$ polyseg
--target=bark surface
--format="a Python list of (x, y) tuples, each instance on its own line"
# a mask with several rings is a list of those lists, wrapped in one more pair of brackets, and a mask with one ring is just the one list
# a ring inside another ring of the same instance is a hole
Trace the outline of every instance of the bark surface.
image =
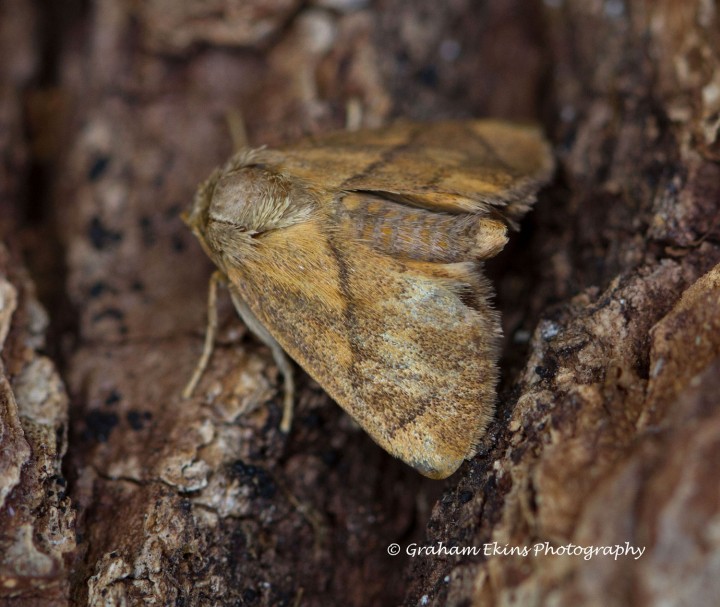
[[(453, 0), (362, 0), (128, 1), (41, 3), (0, 0), (0, 604), (12, 606), (111, 605), (720, 605), (719, 488), (720, 424), (720, 7), (708, 0)], [(345, 126), (379, 126), (399, 117), (417, 120), (486, 116), (541, 122), (557, 153), (558, 173), (503, 254), (489, 265), (506, 334), (498, 412), (479, 455), (446, 482), (428, 481), (383, 452), (302, 372), (292, 434), (280, 434), (281, 382), (269, 351), (249, 335), (222, 296), (220, 341), (195, 399), (180, 397), (202, 348), (210, 263), (180, 219), (198, 183), (229, 156), (242, 123), (252, 145), (271, 145)], [(645, 549), (640, 558), (551, 554), (549, 548), (627, 545)], [(408, 554), (421, 545), (436, 554)]]

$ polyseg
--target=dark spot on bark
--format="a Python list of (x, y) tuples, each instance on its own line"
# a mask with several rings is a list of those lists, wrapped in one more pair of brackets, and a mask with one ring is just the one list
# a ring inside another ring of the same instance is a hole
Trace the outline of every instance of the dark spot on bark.
[(108, 285), (102, 281), (98, 281), (93, 284), (90, 288), (89, 295), (92, 299), (98, 297), (109, 290)]
[(557, 364), (550, 361), (550, 364), (546, 365), (539, 365), (535, 367), (535, 373), (539, 375), (542, 379), (549, 380), (553, 378), (557, 372)]
[(157, 239), (155, 231), (152, 222), (151, 218), (147, 216), (142, 216), (139, 221), (139, 225), (141, 230), (141, 236), (144, 247), (150, 247), (155, 244)]
[(242, 594), (243, 601), (249, 604), (251, 604), (257, 601), (259, 595), (254, 589), (250, 588), (246, 588)]
[(118, 416), (114, 413), (107, 413), (95, 410), (88, 413), (85, 417), (86, 428), (84, 434), (86, 440), (102, 443), (107, 442), (112, 431), (119, 421)]
[(88, 237), (95, 248), (101, 250), (122, 240), (122, 233), (108, 229), (104, 226), (98, 217), (94, 217), (91, 221), (87, 231)]
[(165, 218), (168, 220), (173, 220), (177, 219), (180, 214), (182, 210), (181, 204), (175, 203), (168, 208), (165, 212)]
[(113, 389), (105, 399), (105, 405), (112, 406), (116, 404), (122, 400), (122, 396), (117, 390)]
[(417, 74), (417, 78), (419, 79), (422, 84), (430, 88), (436, 88), (438, 84), (439, 80), (437, 67), (433, 64), (428, 64), (420, 69)]
[(126, 416), (128, 423), (132, 429), (137, 431), (142, 430), (144, 426), (146, 421), (146, 417), (142, 412), (135, 410), (129, 410)]
[(175, 252), (183, 252), (186, 248), (186, 243), (184, 238), (179, 234), (174, 234), (171, 239), (172, 247)]
[(324, 464), (329, 467), (333, 467), (337, 464), (340, 459), (340, 455), (338, 451), (334, 449), (328, 449), (321, 452), (320, 456)]
[(459, 494), (458, 499), (461, 504), (464, 504), (468, 502), (472, 499), (473, 495), (474, 494), (470, 491), (463, 491)]
[(96, 181), (104, 175), (110, 163), (110, 157), (106, 155), (98, 155), (93, 160), (88, 171), (88, 180), (92, 182)]
[(241, 460), (236, 460), (231, 466), (231, 472), (232, 476), (238, 479), (244, 485), (252, 487), (253, 497), (258, 497), (266, 499), (271, 499), (276, 494), (276, 486), (273, 480), (267, 471), (261, 467), (245, 463)]
[(56, 444), (63, 444), (65, 440), (65, 428), (62, 426), (56, 429)]
[(323, 426), (323, 422), (322, 418), (317, 412), (311, 412), (301, 417), (300, 422), (304, 427), (311, 429), (318, 429)]

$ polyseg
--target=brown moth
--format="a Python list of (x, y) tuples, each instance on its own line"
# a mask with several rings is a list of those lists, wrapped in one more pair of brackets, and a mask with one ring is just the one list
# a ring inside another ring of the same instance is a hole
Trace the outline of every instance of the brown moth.
[(491, 120), (427, 124), (400, 123), (385, 129), (336, 133), (274, 149), (245, 149), (201, 185), (186, 221), (227, 282), (237, 310), (250, 329), (269, 345), (285, 377), (286, 407), (282, 428), (288, 430), (292, 400), (292, 370), (286, 352), (386, 450), (431, 478), (443, 478), (453, 473), (464, 460), (472, 457), (494, 411), (500, 331), (499, 314), (490, 307), (491, 286), (481, 272), (481, 261), (497, 254), (507, 242), (507, 226), (514, 226), (535, 200), (535, 193), (549, 178), (553, 169), (552, 153), (538, 129)]

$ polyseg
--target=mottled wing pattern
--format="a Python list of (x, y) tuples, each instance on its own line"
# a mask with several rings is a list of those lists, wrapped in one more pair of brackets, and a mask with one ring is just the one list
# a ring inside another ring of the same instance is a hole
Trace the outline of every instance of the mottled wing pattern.
[[(310, 223), (271, 234), (258, 246), (266, 250), (229, 277), (236, 290), (284, 349), (384, 448), (429, 476), (441, 478), (450, 474), (472, 453), (493, 412), (499, 330), (498, 318), (486, 299), (490, 290), (472, 263), (405, 262), (382, 255), (362, 243), (344, 239), (340, 233), (327, 239), (328, 226)], [(301, 248), (295, 245), (315, 233), (314, 247)], [(268, 270), (279, 264), (287, 269), (283, 276)]]

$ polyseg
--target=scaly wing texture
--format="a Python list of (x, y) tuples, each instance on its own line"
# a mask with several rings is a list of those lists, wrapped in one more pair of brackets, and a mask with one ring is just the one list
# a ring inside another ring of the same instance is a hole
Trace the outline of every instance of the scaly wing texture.
[(471, 457), (493, 411), (499, 331), (497, 314), (489, 308), (487, 297), (489, 290), (472, 263), (446, 264), (399, 260), (377, 252), (360, 242), (343, 238), (342, 231), (333, 234), (321, 221), (314, 221), (269, 233), (259, 240), (257, 254), (251, 256), (241, 269), (230, 271), (229, 278), (242, 298), (285, 350), (384, 448), (429, 476), (441, 478), (451, 474), (466, 457)]
[(506, 225), (521, 217), (552, 170), (552, 155), (537, 129), (492, 121), (470, 121), (429, 125), (398, 124), (384, 130), (334, 134), (274, 150), (263, 149), (241, 152), (202, 188), (190, 221), (211, 255), (228, 276), (234, 288), (273, 337), (384, 448), (430, 477), (444, 478), (474, 453), (494, 409), (500, 320), (487, 301), (491, 290), (481, 274), (478, 260), (492, 257), (506, 244)]
[(294, 176), (312, 181), (320, 172), (324, 177), (323, 185), (331, 190), (381, 192), (384, 196), (429, 209), (451, 213), (488, 213), (493, 206), (510, 222), (520, 219), (534, 200), (534, 194), (541, 184), (547, 181), (553, 169), (553, 155), (538, 128), (490, 120), (473, 120), (430, 124), (398, 123), (385, 129), (336, 133), (317, 138), (309, 138), (287, 147), (262, 151), (261, 156), (271, 163), (275, 160)]

